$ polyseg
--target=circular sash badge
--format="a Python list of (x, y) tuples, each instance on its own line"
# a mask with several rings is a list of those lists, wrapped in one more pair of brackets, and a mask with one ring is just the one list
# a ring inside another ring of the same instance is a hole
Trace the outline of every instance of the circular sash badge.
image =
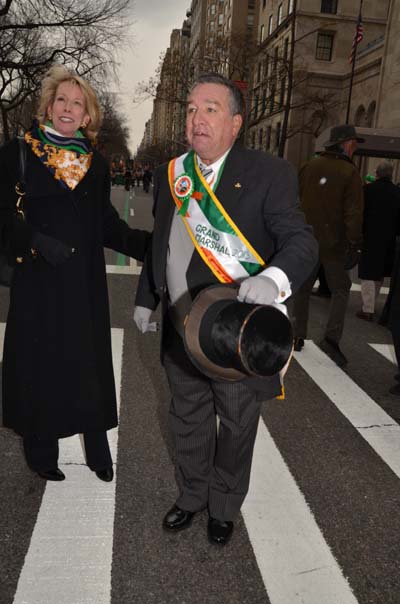
[(174, 191), (176, 196), (182, 201), (188, 200), (191, 196), (194, 190), (194, 186), (193, 182), (191, 178), (188, 174), (184, 173), (177, 178), (174, 182)]

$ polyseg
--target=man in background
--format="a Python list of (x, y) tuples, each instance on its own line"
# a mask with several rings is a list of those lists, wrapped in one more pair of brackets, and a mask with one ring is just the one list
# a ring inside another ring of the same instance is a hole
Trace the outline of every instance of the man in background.
[(351, 160), (359, 142), (364, 142), (356, 134), (354, 127), (348, 124), (331, 128), (329, 140), (325, 144), (325, 151), (305, 163), (300, 170), (299, 179), (300, 202), (308, 223), (313, 227), (314, 234), (319, 244), (319, 259), (312, 274), (302, 286), (294, 298), (293, 311), (295, 322), (295, 350), (299, 351), (303, 348), (307, 333), (310, 295), (320, 266), (324, 268), (326, 280), (331, 293), (328, 317), (324, 337), (319, 346), (340, 368), (347, 364), (347, 360), (339, 345), (343, 330), (351, 283), (348, 271), (358, 262), (362, 238), (363, 196), (362, 182), (358, 170)]

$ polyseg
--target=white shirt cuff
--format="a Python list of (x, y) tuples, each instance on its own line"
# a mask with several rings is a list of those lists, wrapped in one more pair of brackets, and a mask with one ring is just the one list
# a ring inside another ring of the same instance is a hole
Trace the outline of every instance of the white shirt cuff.
[(273, 280), (277, 287), (279, 292), (277, 297), (273, 302), (280, 303), (285, 301), (291, 294), (291, 289), (289, 281), (286, 274), (280, 269), (278, 267), (270, 266), (260, 273), (259, 274), (267, 277)]

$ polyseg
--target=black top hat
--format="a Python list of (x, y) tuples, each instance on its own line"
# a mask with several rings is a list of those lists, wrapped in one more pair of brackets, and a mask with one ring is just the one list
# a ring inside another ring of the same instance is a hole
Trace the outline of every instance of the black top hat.
[(360, 143), (365, 142), (365, 139), (357, 136), (356, 130), (354, 126), (347, 124), (336, 126), (331, 128), (330, 132), (330, 136), (328, 141), (324, 143), (324, 147), (331, 147), (349, 140), (355, 140)]
[(284, 313), (273, 306), (256, 305), (237, 301), (238, 286), (214, 285), (201, 291), (193, 302), (190, 311), (185, 320), (184, 339), (186, 351), (194, 365), (207, 376), (217, 380), (237, 381), (249, 376), (265, 377), (274, 375), (286, 365), (291, 355), (293, 344), (293, 335), (290, 321)]

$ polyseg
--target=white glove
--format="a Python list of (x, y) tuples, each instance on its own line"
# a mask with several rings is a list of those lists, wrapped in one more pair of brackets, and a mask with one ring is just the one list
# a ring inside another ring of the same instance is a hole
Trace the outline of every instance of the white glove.
[(275, 282), (269, 277), (262, 275), (257, 275), (245, 279), (241, 284), (238, 293), (237, 299), (242, 302), (257, 304), (269, 305), (273, 303), (279, 294), (279, 289)]
[(149, 320), (152, 313), (152, 310), (148, 308), (140, 306), (136, 306), (134, 310), (134, 314), (133, 318), (135, 323), (137, 327), (141, 333), (145, 333), (149, 331), (157, 331), (157, 323), (155, 322), (150, 323)]

